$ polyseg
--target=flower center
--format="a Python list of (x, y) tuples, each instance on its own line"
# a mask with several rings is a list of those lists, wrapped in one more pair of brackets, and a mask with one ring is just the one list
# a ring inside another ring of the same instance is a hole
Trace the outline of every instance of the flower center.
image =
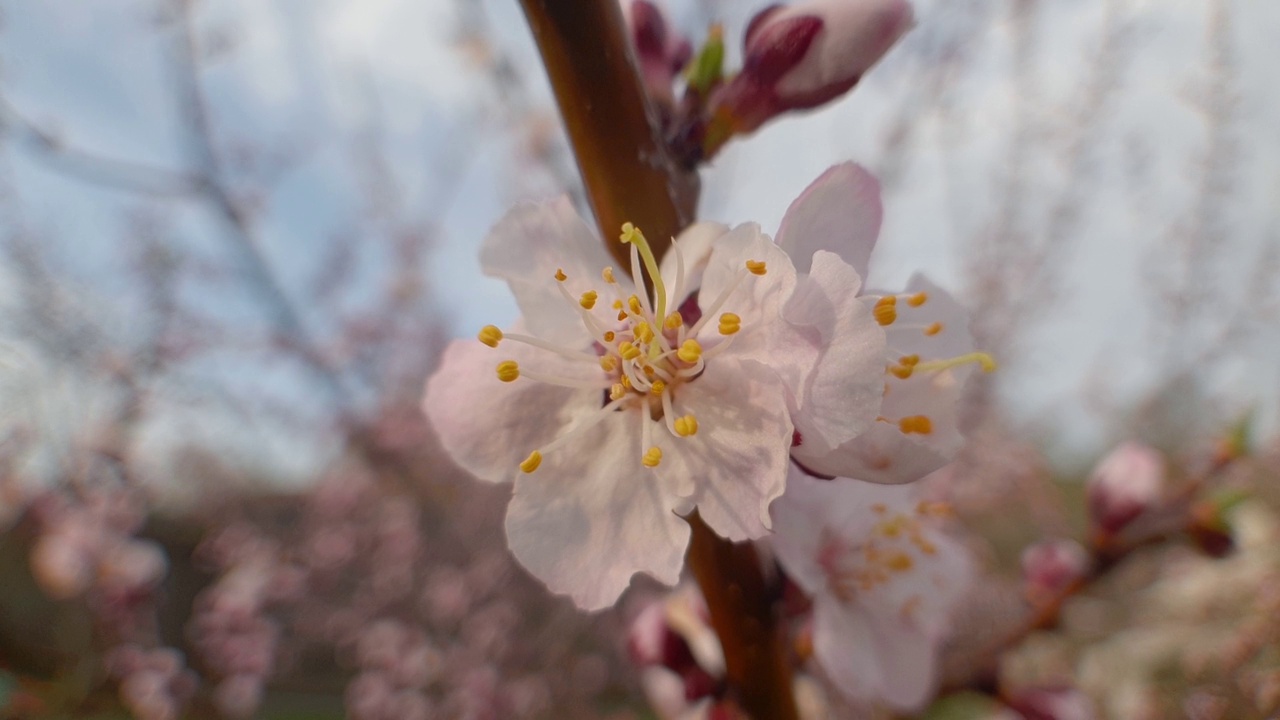
[[(553, 277), (562, 296), (579, 315), (594, 352), (561, 347), (532, 336), (505, 333), (492, 324), (481, 329), (476, 338), (491, 348), (506, 340), (525, 343), (574, 362), (596, 363), (601, 373), (593, 379), (575, 379), (528, 371), (513, 360), (505, 360), (497, 365), (498, 380), (509, 383), (524, 378), (565, 387), (603, 390), (604, 406), (543, 447), (533, 451), (519, 467), (529, 474), (539, 467), (543, 454), (562, 447), (616, 411), (632, 411), (640, 418), (642, 443), (638, 456), (643, 467), (654, 468), (661, 464), (662, 450), (654, 440), (654, 427), (665, 428), (671, 438), (692, 438), (700, 429), (696, 416), (678, 404), (679, 387), (696, 380), (707, 369), (707, 362), (727, 349), (741, 329), (741, 316), (731, 312), (719, 313), (739, 285), (749, 277), (766, 275), (766, 263), (749, 259), (723, 293), (692, 323), (678, 310), (668, 308), (668, 297), (685, 297), (685, 263), (677, 242), (671, 244), (676, 260), (676, 275), (670, 296), (655, 255), (642, 232), (630, 223), (623, 224), (620, 241), (631, 246), (631, 277), (640, 279), (642, 266), (653, 282), (653, 299), (644, 293), (629, 293), (618, 281), (611, 266), (601, 271), (602, 288), (590, 289), (575, 297), (564, 285), (570, 278), (561, 268)], [(706, 348), (697, 335), (713, 316), (718, 318), (716, 342)]]

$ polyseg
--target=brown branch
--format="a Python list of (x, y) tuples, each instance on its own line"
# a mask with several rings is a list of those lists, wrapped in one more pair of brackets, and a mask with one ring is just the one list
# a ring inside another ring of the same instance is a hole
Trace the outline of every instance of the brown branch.
[[(667, 242), (692, 220), (698, 193), (697, 177), (678, 168), (667, 152), (631, 57), (618, 3), (589, 0), (520, 0), (547, 68), (604, 241), (624, 268), (629, 267), (622, 244), (614, 242), (622, 222), (632, 222), (643, 229), (659, 254), (669, 246)], [(692, 534), (687, 560), (701, 587), (725, 654), (729, 698), (757, 720), (790, 720), (797, 717), (783, 635), (753, 545), (731, 543), (717, 536), (695, 513), (689, 518)]]
[(698, 176), (679, 169), (667, 151), (628, 48), (623, 18), (618, 3), (589, 0), (520, 0), (549, 75), (602, 237), (623, 268), (630, 267), (626, 247), (615, 241), (624, 222), (632, 222), (643, 230), (659, 256), (664, 252), (670, 239), (693, 220), (698, 198)]

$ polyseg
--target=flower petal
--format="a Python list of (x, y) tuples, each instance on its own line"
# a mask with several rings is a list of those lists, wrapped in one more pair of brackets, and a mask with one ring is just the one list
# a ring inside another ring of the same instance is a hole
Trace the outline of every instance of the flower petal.
[[(525, 203), (516, 206), (501, 219), (485, 239), (481, 249), (481, 264), (485, 274), (506, 280), (531, 333), (556, 344), (581, 343), (587, 337), (577, 306), (565, 299), (557, 287), (556, 272), (562, 269), (567, 278), (563, 285), (575, 299), (588, 290), (602, 290), (601, 270), (612, 263), (598, 237), (578, 215), (567, 198), (541, 204)], [(618, 272), (618, 280), (631, 292), (631, 285), (624, 272)]]
[(601, 374), (598, 367), (573, 363), (523, 344), (507, 341), (498, 348), (489, 348), (474, 338), (452, 341), (444, 352), (439, 368), (428, 380), (422, 407), (446, 451), (458, 465), (480, 478), (492, 482), (509, 482), (519, 473), (518, 464), (534, 449), (547, 443), (574, 417), (600, 407), (601, 391), (572, 389), (544, 384), (523, 377), (509, 383), (499, 381), (495, 367), (502, 361), (514, 359), (523, 367), (567, 377), (585, 379)]
[(883, 213), (879, 184), (875, 177), (855, 163), (847, 162), (832, 167), (808, 186), (786, 211), (777, 235), (777, 243), (789, 254), (799, 274), (810, 272), (810, 261), (816, 251), (823, 250), (834, 252), (851, 265), (860, 277), (866, 278), (870, 258), (881, 226)]
[(671, 510), (679, 501), (665, 477), (642, 465), (639, 414), (620, 410), (575, 440), (573, 444), (546, 454), (538, 471), (518, 477), (506, 520), (508, 544), (516, 558), (555, 593), (568, 594), (581, 609), (596, 610), (612, 605), (628, 585), (633, 574), (642, 571), (671, 586), (678, 580), (690, 531), (686, 522)]
[[(969, 327), (969, 316), (965, 307), (948, 292), (918, 272), (912, 276), (906, 287), (905, 294), (914, 295), (923, 292), (928, 299), (917, 308), (902, 302), (897, 304), (898, 320), (886, 328), (887, 344), (902, 354), (917, 354), (926, 360), (955, 357), (972, 352), (974, 347)], [(966, 376), (972, 371), (973, 365), (959, 371)], [(923, 329), (937, 330), (931, 334), (926, 334)]]
[[(669, 307), (677, 308), (700, 287), (715, 242), (729, 231), (727, 226), (712, 222), (699, 222), (688, 227), (674, 240), (673, 246), (663, 257), (660, 264), (660, 271), (667, 285)], [(676, 283), (679, 276), (677, 254), (683, 263), (684, 269), (683, 281), (678, 287)]]
[(879, 414), (884, 385), (885, 334), (873, 318), (865, 303), (859, 301), (860, 279), (854, 269), (834, 253), (819, 250), (813, 256), (810, 274), (802, 279), (797, 290), (786, 304), (784, 314), (791, 323), (815, 329), (821, 337), (820, 353), (802, 386), (795, 390), (796, 404), (792, 418), (804, 442), (814, 452), (828, 452), (871, 428)]
[(693, 413), (698, 421), (698, 434), (685, 438), (664, 434), (660, 442), (664, 456), (658, 470), (675, 482), (692, 477), (697, 485), (694, 496), (701, 518), (720, 535), (734, 541), (763, 537), (769, 528), (768, 507), (784, 491), (789, 463), (788, 454), (793, 430), (786, 407), (785, 390), (778, 378), (765, 367), (749, 361), (738, 361), (722, 356), (713, 360), (701, 377), (680, 388), (674, 402), (677, 414)]
[[(753, 359), (779, 370), (779, 363), (774, 351), (781, 340), (780, 334), (789, 331), (781, 315), (782, 304), (791, 296), (796, 286), (796, 273), (791, 261), (779, 247), (753, 223), (746, 223), (735, 228), (715, 241), (698, 297), (698, 303), (703, 312), (716, 314), (733, 313), (741, 318), (741, 329), (735, 337), (731, 352), (738, 358)], [(714, 317), (700, 330), (698, 338), (707, 349), (720, 340)], [(746, 272), (747, 261), (765, 263), (765, 274), (756, 275)], [(723, 299), (720, 309), (714, 308)]]
[(846, 605), (830, 594), (821, 594), (814, 598), (813, 637), (815, 658), (837, 687), (850, 697), (858, 699), (873, 699), (877, 697), (882, 673), (869, 617), (859, 611), (856, 605)]

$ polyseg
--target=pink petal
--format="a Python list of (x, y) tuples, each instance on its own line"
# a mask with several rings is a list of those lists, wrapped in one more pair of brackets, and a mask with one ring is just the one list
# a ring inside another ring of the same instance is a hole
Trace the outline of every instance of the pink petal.
[(884, 384), (883, 368), (885, 355), (884, 334), (865, 304), (856, 298), (861, 283), (857, 273), (834, 253), (819, 250), (814, 256), (810, 274), (800, 282), (805, 291), (797, 291), (785, 307), (785, 316), (793, 323), (815, 327), (823, 339), (819, 357), (800, 388), (796, 390), (797, 406), (793, 419), (805, 443), (813, 451), (833, 449), (871, 428), (880, 410)]
[[(568, 200), (563, 197), (553, 202), (537, 204), (523, 203), (510, 210), (495, 226), (485, 239), (481, 249), (481, 264), (485, 274), (507, 280), (519, 306), (526, 325), (533, 334), (558, 344), (581, 342), (587, 335), (575, 303), (566, 300), (557, 287), (556, 272), (562, 269), (568, 279), (563, 283), (573, 299), (590, 290), (603, 291), (602, 268), (613, 264), (601, 241), (574, 210)], [(617, 272), (617, 278), (630, 290), (630, 285), (625, 272)]]
[(663, 460), (658, 469), (674, 483), (683, 478), (694, 478), (696, 485), (695, 501), (702, 519), (720, 535), (734, 541), (758, 538), (768, 533), (768, 505), (784, 491), (789, 462), (789, 451), (793, 430), (786, 408), (785, 391), (780, 381), (765, 366), (721, 356), (711, 360), (702, 376), (679, 389), (675, 405), (677, 415), (693, 413), (699, 422), (696, 436), (676, 437), (662, 429)]
[(787, 210), (777, 234), (777, 242), (790, 256), (798, 272), (810, 272), (810, 261), (816, 251), (825, 250), (839, 254), (862, 278), (866, 278), (869, 262), (881, 226), (883, 213), (879, 181), (858, 164), (847, 162), (832, 167), (808, 186)]
[(557, 356), (508, 340), (493, 349), (475, 339), (454, 340), (446, 349), (439, 367), (428, 380), (422, 407), (446, 451), (457, 464), (477, 477), (492, 482), (510, 482), (519, 472), (518, 466), (531, 451), (548, 443), (572, 418), (590, 413), (601, 405), (601, 391), (578, 390), (544, 384), (522, 377), (510, 383), (501, 382), (496, 375), (497, 364), (513, 358), (523, 367), (570, 377), (588, 377), (602, 374), (597, 366), (584, 366), (562, 360)]
[(642, 465), (639, 415), (622, 410), (580, 436), (576, 442), (546, 454), (538, 471), (518, 477), (506, 520), (508, 544), (516, 558), (552, 591), (569, 595), (580, 608), (593, 611), (612, 605), (627, 587), (633, 574), (642, 571), (669, 585), (678, 581), (689, 534), (688, 524), (671, 510), (681, 501), (662, 475)]

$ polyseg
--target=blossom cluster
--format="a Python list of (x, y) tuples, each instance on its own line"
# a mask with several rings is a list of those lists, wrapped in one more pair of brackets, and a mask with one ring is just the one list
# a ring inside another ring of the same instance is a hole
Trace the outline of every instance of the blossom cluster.
[[(832, 674), (850, 645), (877, 654), (915, 647), (913, 685), (904, 689), (889, 686), (901, 673), (850, 687), (906, 708), (922, 701), (932, 678), (930, 661), (952, 599), (964, 587), (971, 568), (962, 551), (934, 529), (931, 505), (851, 481), (892, 484), (914, 481), (944, 465), (962, 444), (956, 410), (965, 380), (975, 367), (992, 368), (990, 357), (973, 351), (963, 310), (944, 291), (917, 275), (903, 292), (868, 292), (863, 282), (883, 217), (878, 183), (865, 169), (848, 162), (820, 176), (789, 208), (774, 239), (750, 222), (733, 228), (702, 222), (681, 233), (660, 263), (640, 228), (623, 226), (620, 241), (630, 245), (630, 277), (611, 266), (601, 243), (565, 201), (518, 206), (486, 238), (480, 257), (487, 273), (507, 280), (523, 315), (510, 329), (485, 326), (475, 339), (454, 341), (428, 384), (422, 407), (455, 462), (485, 481), (515, 483), (506, 521), (508, 544), (518, 560), (553, 590), (592, 610), (612, 605), (638, 571), (671, 585), (678, 581), (690, 532), (685, 519), (693, 511), (719, 535), (734, 541), (769, 539), (786, 571), (815, 600), (816, 656)], [(850, 642), (850, 636), (870, 632), (869, 617), (883, 640)], [(646, 272), (652, 281), (652, 294), (631, 282)], [(882, 626), (891, 617), (901, 632)]]

